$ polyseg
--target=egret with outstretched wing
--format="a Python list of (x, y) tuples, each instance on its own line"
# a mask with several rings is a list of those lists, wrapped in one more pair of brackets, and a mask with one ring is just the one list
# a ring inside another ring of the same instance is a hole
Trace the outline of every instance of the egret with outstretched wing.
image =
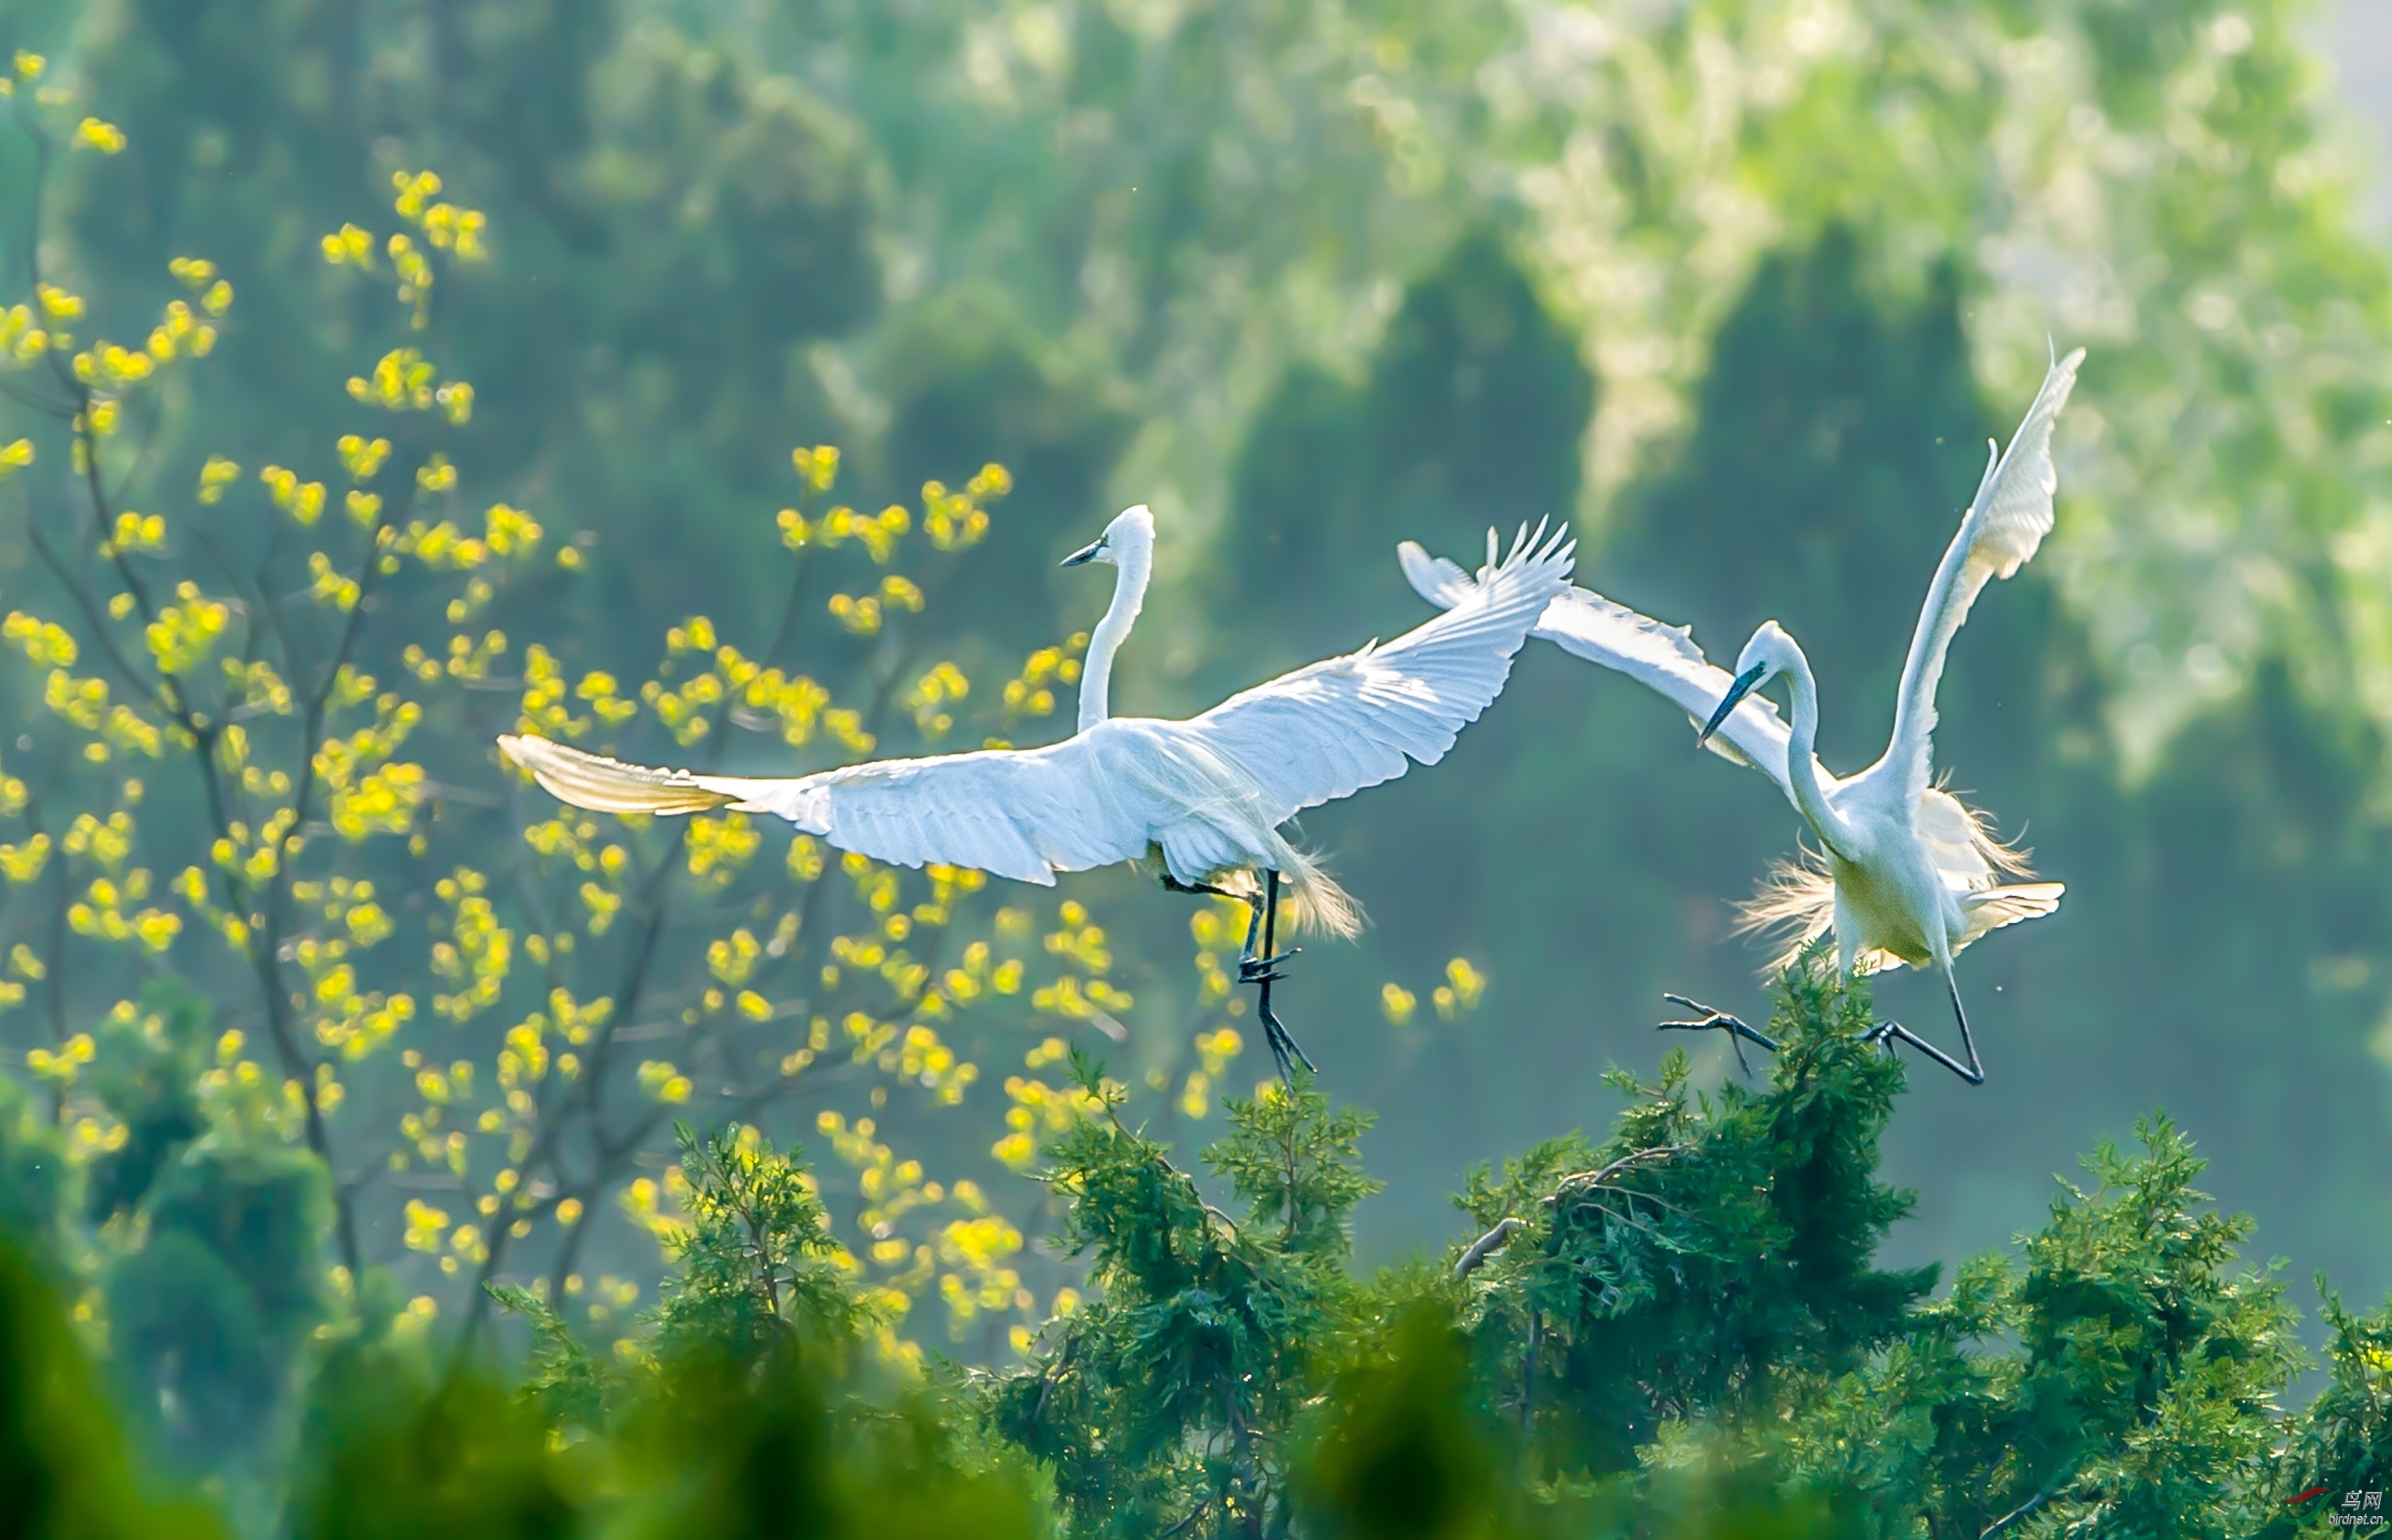
[[(1988, 581), (2009, 576), (2033, 556), (2054, 523), (2051, 434), (2084, 356), (2081, 349), (2055, 361), (2007, 451), (1989, 445), (1989, 467), (1930, 584), (1902, 676), (1891, 744), (1878, 762), (1844, 780), (1828, 773), (1814, 755), (1819, 710), (1815, 679), (1800, 646), (1774, 621), (1764, 622), (1743, 649), (1734, 677), (1709, 663), (1686, 628), (1670, 627), (1573, 586), (1550, 605), (1534, 631), (1577, 655), (1639, 679), (1674, 701), (1702, 725), (1698, 742), (1771, 776), (1805, 821), (1823, 848), (1798, 864), (1782, 864), (1744, 911), (1746, 928), (1786, 928), (1792, 943), (1772, 966), (1782, 967), (1832, 928), (1843, 973), (1869, 974), (1903, 964), (1941, 971), (1958, 1019), (1965, 1066), (1895, 1021), (1876, 1029), (1883, 1040), (1907, 1042), (1975, 1085), (1984, 1077), (1953, 973), (1953, 958), (1987, 930), (2054, 912), (2064, 891), (2060, 884), (2004, 880), (2030, 876), (2022, 853), (1995, 838), (1984, 818), (1930, 782), (1936, 690), (1950, 642)], [(1438, 605), (1467, 603), (1482, 580), (1406, 541), (1398, 553), (1414, 589)], [(1775, 1044), (1731, 1016), (1697, 1005), (1703, 1019), (1666, 1026), (1722, 1029), (1773, 1048)], [(1782, 672), (1790, 679), (1791, 727), (1757, 691)]]
[(1357, 906), (1319, 864), (1280, 831), (1299, 811), (1400, 776), (1411, 763), (1435, 764), (1501, 692), (1530, 627), (1567, 585), (1574, 550), (1562, 530), (1521, 533), (1509, 554), (1444, 614), (1398, 639), (1283, 675), (1185, 721), (1110, 715), (1112, 664), (1139, 613), (1151, 574), (1154, 524), (1143, 504), (1118, 514), (1099, 538), (1063, 563), (1107, 563), (1118, 569), (1113, 600), (1091, 637), (1080, 686), (1078, 731), (1054, 745), (870, 762), (793, 778), (750, 778), (630, 766), (533, 736), (502, 736), (500, 748), (561, 800), (599, 812), (679, 814), (718, 808), (774, 814), (839, 848), (904, 866), (941, 862), (1047, 886), (1057, 874), (1133, 861), (1148, 864), (1168, 888), (1238, 897), (1254, 908), (1239, 978), (1260, 985), (1260, 1016), (1282, 1075), (1299, 1050), (1271, 1010), (1277, 898), (1282, 878), (1291, 886), (1298, 920), (1344, 937), (1358, 928)]

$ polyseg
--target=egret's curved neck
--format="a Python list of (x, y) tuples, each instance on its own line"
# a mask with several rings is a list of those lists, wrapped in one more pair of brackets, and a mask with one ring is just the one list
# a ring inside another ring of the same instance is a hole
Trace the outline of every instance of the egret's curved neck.
[(1084, 732), (1109, 718), (1109, 680), (1115, 654), (1131, 630), (1139, 613), (1150, 576), (1151, 551), (1133, 545), (1120, 554), (1112, 602), (1092, 634), (1083, 668), (1079, 691), (1077, 731)]
[(1793, 802), (1820, 839), (1834, 852), (1841, 856), (1851, 852), (1853, 843), (1847, 820), (1827, 800), (1817, 778), (1814, 748), (1818, 721), (1818, 704), (1815, 679), (1803, 653), (1788, 638), (1785, 664), (1792, 697), (1792, 718), (1788, 748), (1788, 779)]

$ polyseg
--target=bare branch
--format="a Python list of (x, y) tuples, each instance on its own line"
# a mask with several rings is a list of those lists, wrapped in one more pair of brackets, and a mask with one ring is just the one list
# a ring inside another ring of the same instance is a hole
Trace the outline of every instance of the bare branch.
[(1519, 1230), (1525, 1227), (1525, 1221), (1515, 1217), (1506, 1217), (1472, 1243), (1456, 1263), (1450, 1275), (1457, 1280), (1466, 1278), (1496, 1252), (1502, 1249)]

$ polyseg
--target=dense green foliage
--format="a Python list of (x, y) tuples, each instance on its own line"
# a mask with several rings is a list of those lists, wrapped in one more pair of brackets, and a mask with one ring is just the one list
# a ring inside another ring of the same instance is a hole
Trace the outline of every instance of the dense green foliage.
[[(833, 1267), (812, 1173), (749, 1129), (681, 1136), (689, 1210), (662, 1301), (605, 1353), (526, 1290), (497, 1292), (533, 1326), (536, 1349), (511, 1393), (413, 1337), (365, 1329), (319, 1345), (280, 1523), (299, 1536), (663, 1534), (1488, 1537), (1549, 1535), (2216, 1536), (2317, 1533), (2384, 1483), (2388, 1326), (2328, 1301), (2333, 1380), (2305, 1410), (2286, 1399), (2306, 1362), (2281, 1285), (2237, 1261), (2249, 1224), (2210, 1208), (2190, 1142), (2164, 1119), (2144, 1126), (2137, 1153), (2103, 1146), (2012, 1252), (1972, 1259), (1940, 1293), (1936, 1269), (1885, 1270), (1877, 1252), (1913, 1199), (1878, 1179), (1876, 1143), (1904, 1093), (1904, 1068), (1867, 1038), (1869, 1002), (1811, 973), (1790, 979), (1772, 1027), (1786, 1043), (1762, 1085), (1695, 1093), (1673, 1050), (1654, 1084), (1620, 1083), (1629, 1103), (1600, 1145), (1576, 1135), (1542, 1142), (1456, 1195), (1472, 1225), (1438, 1262), (1361, 1275), (1348, 1263), (1348, 1213), (1373, 1187), (1358, 1160), (1372, 1121), (1302, 1083), (1228, 1106), (1228, 1133), (1204, 1153), (1235, 1213), (1120, 1116), (1123, 1088), (1075, 1059), (1086, 1110), (1046, 1145), (1041, 1175), (1068, 1206), (1062, 1245), (1093, 1256), (1092, 1298), (1053, 1319), (1017, 1368), (917, 1372), (879, 1327), (877, 1301)], [(118, 1435), (55, 1296), (13, 1247), (6, 1262), (0, 1466), (46, 1498), (30, 1534), (125, 1537), (206, 1528), (198, 1509), (135, 1497)]]

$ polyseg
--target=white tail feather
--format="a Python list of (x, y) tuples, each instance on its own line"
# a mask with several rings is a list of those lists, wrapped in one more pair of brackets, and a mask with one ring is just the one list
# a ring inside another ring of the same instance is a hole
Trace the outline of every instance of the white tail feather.
[(559, 800), (591, 810), (620, 814), (681, 814), (719, 808), (736, 799), (734, 796), (708, 787), (688, 770), (645, 768), (597, 756), (537, 736), (503, 735), (497, 740), (502, 752)]

